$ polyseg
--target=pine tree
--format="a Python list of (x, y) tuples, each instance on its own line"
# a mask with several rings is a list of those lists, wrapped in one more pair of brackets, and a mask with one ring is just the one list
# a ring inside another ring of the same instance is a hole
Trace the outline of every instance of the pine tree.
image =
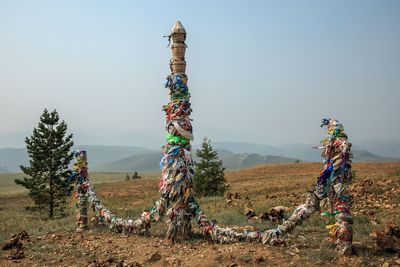
[(29, 195), (39, 209), (47, 211), (48, 217), (51, 218), (58, 212), (62, 214), (66, 204), (67, 197), (71, 192), (73, 188), (68, 184), (67, 179), (70, 173), (68, 170), (68, 166), (74, 155), (69, 151), (73, 145), (72, 134), (66, 136), (67, 128), (67, 124), (63, 121), (60, 122), (59, 116), (56, 110), (50, 113), (45, 109), (41, 117), (37, 128), (34, 128), (32, 136), (25, 139), (29, 160), (29, 166), (19, 166), (26, 176), (21, 180), (16, 178), (15, 183), (23, 186), (29, 190)]
[(225, 168), (223, 166), (222, 160), (219, 160), (218, 153), (212, 149), (210, 140), (204, 137), (201, 150), (197, 150), (196, 154), (199, 159), (199, 161), (195, 163), (195, 174), (194, 181), (195, 191), (197, 195), (206, 196), (222, 196), (227, 188), (224, 172)]

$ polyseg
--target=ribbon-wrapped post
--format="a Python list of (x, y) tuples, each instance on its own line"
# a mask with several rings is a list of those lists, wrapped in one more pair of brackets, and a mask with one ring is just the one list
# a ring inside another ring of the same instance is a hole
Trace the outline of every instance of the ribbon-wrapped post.
[(324, 160), (324, 165), (320, 174), (317, 178), (316, 187), (314, 191), (308, 193), (305, 204), (298, 206), (293, 213), (290, 218), (277, 228), (278, 232), (274, 233), (270, 230), (264, 232), (263, 242), (267, 243), (271, 243), (282, 235), (291, 231), (300, 224), (312, 214), (320, 209), (320, 200), (328, 198), (329, 203), (332, 203), (331, 211), (324, 211), (321, 215), (325, 217), (334, 217), (336, 221), (335, 224), (327, 226), (332, 238), (336, 243), (336, 251), (342, 255), (350, 255), (352, 252), (352, 243), (353, 231), (352, 227), (353, 221), (350, 213), (351, 199), (348, 188), (352, 178), (351, 167), (351, 144), (348, 140), (348, 136), (344, 131), (343, 125), (338, 121), (334, 119), (323, 119), (321, 127), (326, 127), (327, 133), (327, 137), (321, 141), (321, 146), (319, 147), (322, 151), (321, 155)]
[(190, 141), (193, 140), (193, 131), (190, 116), (191, 112), (190, 95), (187, 83), (188, 79), (185, 73), (186, 67), (185, 55), (186, 47), (186, 30), (179, 21), (173, 27), (169, 38), (171, 43), (172, 57), (170, 61), (171, 74), (167, 77), (167, 81), (165, 87), (169, 89), (170, 102), (164, 106), (167, 136), (166, 137), (166, 143), (163, 148), (164, 156), (161, 161), (162, 169), (160, 188), (161, 198), (166, 199), (169, 205), (167, 213), (168, 219), (168, 225), (167, 238), (173, 241), (177, 239), (185, 239), (189, 237), (191, 233), (191, 223), (192, 213), (189, 206), (189, 198), (192, 194), (193, 184), (193, 176)]

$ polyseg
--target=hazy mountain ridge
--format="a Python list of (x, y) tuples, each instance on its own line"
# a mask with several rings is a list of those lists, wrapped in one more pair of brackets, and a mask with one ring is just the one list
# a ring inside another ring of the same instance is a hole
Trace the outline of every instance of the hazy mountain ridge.
[(104, 164), (124, 158), (140, 154), (152, 153), (154, 150), (142, 147), (130, 146), (107, 146), (85, 145), (77, 145), (72, 149), (86, 150), (88, 154), (89, 162), (91, 168), (95, 168)]
[[(21, 171), (19, 166), (22, 165), (27, 165), (29, 161), (27, 153), (25, 148), (3, 148), (1, 149), (0, 150), (0, 166), (5, 169), (9, 172), (19, 172)], [(2, 172), (6, 172), (1, 170), (0, 170)]]
[(400, 142), (393, 140), (373, 139), (375, 140), (364, 141), (359, 143), (358, 145), (362, 147), (364, 149), (372, 153), (383, 157), (400, 158)]
[(365, 150), (352, 150), (353, 157), (353, 161), (378, 161), (382, 162), (387, 161), (387, 162), (392, 161), (398, 161), (400, 160), (399, 158), (385, 157), (380, 156), (372, 153), (364, 149)]
[[(241, 142), (213, 142), (212, 145), (218, 152), (221, 159), (228, 170), (239, 169), (265, 163), (278, 163), (295, 162), (297, 159), (303, 161), (321, 161), (320, 155), (320, 151), (312, 148), (313, 144), (287, 144), (276, 146), (263, 145)], [(90, 171), (131, 171), (152, 172), (160, 170), (159, 163), (162, 157), (162, 152), (142, 147), (116, 146), (76, 145), (73, 149), (88, 150)], [(28, 158), (25, 148), (0, 148), (0, 172), (20, 172), (19, 165), (28, 165)], [(353, 147), (354, 161), (395, 161), (400, 159), (398, 158), (378, 155), (366, 149), (359, 145)], [(392, 144), (394, 148), (391, 155), (396, 155), (396, 145)], [(199, 148), (199, 146), (194, 146), (193, 151)], [(195, 161), (196, 159), (195, 153), (192, 154)]]
[[(88, 150), (89, 163), (92, 169), (94, 169), (98, 166), (127, 157), (134, 155), (154, 152), (154, 150), (149, 149), (141, 147), (115, 146), (106, 146), (84, 145), (78, 145), (73, 147), (74, 150)], [(25, 148), (0, 148), (0, 164), (4, 170), (0, 169), (0, 172), (21, 172), (19, 165), (27, 165), (29, 162), (27, 153)]]
[[(140, 139), (141, 147), (157, 148), (162, 145), (163, 141), (158, 134), (148, 133), (142, 133), (138, 131), (125, 130), (109, 128), (95, 128), (91, 129), (83, 129), (78, 131), (76, 130), (72, 132), (68, 130), (68, 134), (73, 133), (73, 139), (75, 144), (87, 144), (84, 146), (108, 146), (131, 147), (135, 147)], [(25, 138), (32, 135), (32, 131), (21, 131), (12, 133), (0, 134), (0, 148), (23, 148), (26, 146), (25, 142)]]
[(135, 171), (144, 172), (155, 172), (160, 170), (160, 166), (159, 164), (161, 159), (163, 155), (162, 152), (151, 152), (149, 153), (139, 154), (103, 164), (103, 165), (93, 167), (89, 168), (94, 171), (106, 172), (112, 171), (131, 172)]
[[(316, 144), (285, 144), (277, 146), (263, 145), (254, 144), (250, 143), (228, 142), (215, 142), (211, 145), (218, 150), (223, 149), (231, 151), (234, 153), (240, 153), (245, 150), (247, 144), (247, 149), (246, 153), (255, 153), (263, 155), (268, 155), (283, 156), (291, 158), (299, 159), (303, 161), (322, 161), (320, 156), (321, 150), (313, 148)], [(359, 144), (354, 145), (352, 150), (354, 157), (354, 161), (395, 161), (400, 160), (400, 151), (399, 152), (399, 156), (393, 157), (386, 155), (379, 155), (365, 148)], [(395, 148), (397, 143), (392, 143)], [(400, 141), (398, 144), (400, 149)], [(396, 155), (394, 152), (392, 155)]]
[[(151, 153), (139, 154), (95, 167), (90, 169), (97, 171), (114, 171), (131, 172), (135, 171), (146, 172), (155, 172), (160, 170), (160, 161), (163, 156), (162, 152), (153, 152)], [(248, 153), (235, 154), (226, 150), (219, 154), (219, 159), (223, 161), (224, 167), (228, 170), (233, 170), (240, 169), (266, 163), (280, 163), (295, 162), (298, 160), (296, 159), (279, 156), (270, 156), (272, 155), (265, 156), (255, 153), (248, 154)], [(199, 160), (193, 152), (193, 161)]]

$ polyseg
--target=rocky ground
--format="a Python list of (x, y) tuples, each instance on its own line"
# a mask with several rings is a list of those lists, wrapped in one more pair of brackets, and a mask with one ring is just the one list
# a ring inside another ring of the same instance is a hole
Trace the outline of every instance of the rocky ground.
[[(325, 221), (316, 213), (307, 222), (284, 239), (285, 243), (277, 248), (256, 243), (214, 244), (199, 236), (178, 244), (171, 244), (163, 238), (165, 233), (165, 224), (161, 222), (151, 229), (152, 236), (124, 236), (118, 233), (112, 233), (104, 228), (94, 228), (89, 232), (82, 234), (74, 233), (74, 215), (60, 219), (47, 221), (34, 212), (24, 208), (31, 203), (26, 195), (0, 196), (0, 229), (2, 246), (6, 246), (8, 240), (15, 245), (10, 249), (0, 251), (0, 266), (259, 266), (400, 266), (399, 251), (396, 242), (400, 241), (399, 218), (400, 204), (400, 163), (359, 163), (354, 165), (355, 177), (351, 190), (354, 196), (354, 255), (350, 257), (339, 257), (335, 254), (334, 246), (330, 241), (325, 227), (329, 222)], [(276, 222), (264, 221), (254, 217), (248, 221), (244, 213), (250, 206), (258, 215), (278, 205), (285, 206), (291, 210), (303, 201), (305, 190), (312, 186), (319, 169), (319, 164), (302, 163), (267, 165), (235, 172), (226, 172), (234, 197), (199, 198), (199, 200), (209, 217), (215, 218), (223, 225), (249, 226), (254, 229), (266, 229), (274, 226)], [(112, 207), (120, 217), (136, 217), (143, 207), (149, 207), (157, 197), (157, 182), (153, 179), (143, 179), (139, 181), (130, 181), (100, 185), (95, 188), (108, 207)], [(17, 234), (24, 230), (26, 234)]]

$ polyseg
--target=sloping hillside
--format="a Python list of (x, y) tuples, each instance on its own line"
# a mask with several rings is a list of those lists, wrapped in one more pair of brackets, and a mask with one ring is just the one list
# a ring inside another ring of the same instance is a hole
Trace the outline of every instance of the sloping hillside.
[[(77, 145), (72, 149), (86, 150), (88, 151), (89, 161), (91, 169), (96, 169), (96, 166), (102, 165), (106, 163), (119, 160), (134, 155), (153, 152), (153, 150), (141, 147), (115, 146), (106, 146), (84, 145)], [(0, 155), (0, 172), (20, 172), (19, 165), (28, 165), (28, 158), (27, 153), (25, 148), (0, 148)]]
[[(313, 148), (313, 144), (285, 144), (277, 146), (260, 145), (256, 144), (241, 142), (216, 142), (212, 145), (218, 150), (228, 150), (234, 153), (243, 153), (278, 156), (283, 157), (287, 157), (304, 161), (318, 162), (321, 161), (320, 150)], [(378, 155), (358, 145), (353, 147), (354, 161), (395, 161), (400, 159), (395, 157)], [(380, 152), (389, 151), (387, 147), (380, 150), (378, 148), (370, 145)], [(397, 147), (394, 144), (394, 151)], [(392, 155), (397, 155), (393, 151)], [(261, 161), (260, 157), (257, 161)]]
[(4, 148), (0, 149), (0, 166), (4, 169), (8, 170), (10, 172), (20, 172), (20, 165), (24, 165), (28, 164), (28, 157), (25, 148)]
[(137, 171), (144, 172), (152, 172), (160, 170), (159, 163), (161, 159), (163, 154), (159, 152), (148, 153), (140, 154), (128, 157), (101, 165), (90, 168), (95, 171), (104, 171), (108, 172), (112, 171), (129, 172)]
[[(320, 151), (311, 148), (311, 145), (303, 144), (289, 144), (276, 147), (245, 143), (223, 142), (218, 142), (212, 145), (218, 151), (220, 159), (222, 160), (226, 169), (231, 170), (239, 169), (265, 163), (282, 163), (295, 162), (297, 159), (303, 161), (320, 161)], [(162, 156), (161, 152), (141, 147), (114, 146), (77, 145), (73, 149), (88, 150), (90, 169), (96, 171), (129, 171), (152, 172), (159, 170), (159, 163)], [(0, 150), (0, 172), (20, 172), (19, 165), (28, 165), (28, 159), (25, 148), (4, 148)], [(354, 161), (396, 161), (396, 158), (384, 157), (377, 155), (359, 147), (355, 147), (358, 149), (353, 150), (354, 157)], [(194, 161), (197, 156), (193, 153)], [(265, 154), (260, 152), (267, 152)], [(229, 148), (234, 150), (233, 152)]]
[[(91, 168), (93, 171), (116, 171), (131, 172), (135, 171), (146, 172), (160, 171), (160, 161), (163, 155), (161, 152), (153, 152), (149, 153), (140, 154), (115, 161)], [(224, 167), (228, 170), (235, 170), (265, 163), (285, 163), (294, 162), (297, 160), (280, 156), (263, 156), (255, 153), (249, 154), (245, 153), (241, 154), (235, 154), (226, 150), (219, 153), (219, 157), (223, 162)], [(198, 160), (194, 152), (193, 159)]]
[(379, 139), (375, 139), (377, 140), (372, 140), (361, 142), (359, 145), (370, 152), (380, 156), (387, 157), (396, 158), (400, 158), (400, 143), (399, 141), (391, 140)]
[(394, 161), (397, 159), (387, 157), (383, 157), (369, 152), (370, 151), (364, 150), (354, 150), (352, 151), (354, 158), (353, 162), (354, 160), (355, 162), (368, 161), (374, 161), (381, 162), (390, 161)]
[(141, 147), (121, 146), (110, 146), (88, 145), (78, 145), (74, 147), (74, 149), (85, 150), (88, 152), (89, 161), (92, 168), (102, 165), (109, 162), (140, 154), (150, 153), (154, 152), (153, 150)]

